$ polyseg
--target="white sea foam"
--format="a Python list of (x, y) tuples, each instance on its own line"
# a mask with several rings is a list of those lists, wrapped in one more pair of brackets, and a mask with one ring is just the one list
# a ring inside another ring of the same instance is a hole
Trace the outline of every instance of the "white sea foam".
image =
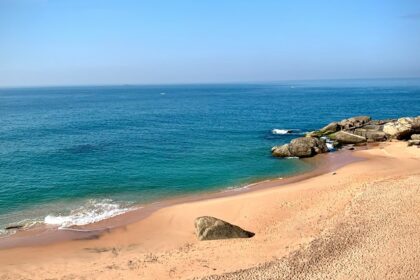
[(292, 133), (292, 130), (282, 129), (274, 129), (270, 132), (272, 132), (272, 134), (279, 135), (288, 134)]
[(231, 191), (236, 192), (241, 191), (249, 188), (249, 186), (231, 186), (233, 187), (229, 187), (225, 190), (222, 192), (233, 192)]
[(44, 223), (50, 225), (57, 225), (61, 229), (73, 226), (78, 226), (85, 225), (116, 216), (125, 213), (133, 208), (123, 207), (119, 204), (109, 199), (105, 199), (103, 200), (90, 200), (83, 206), (73, 210), (67, 215), (49, 215), (44, 218)]
[(330, 149), (330, 151), (333, 150), (334, 150), (334, 146), (333, 143), (331, 143), (327, 142), (326, 145), (329, 151)]
[(327, 137), (324, 136), (320, 138), (323, 139), (324, 139), (326, 143), (326, 145), (329, 151), (333, 151), (335, 150), (334, 145), (332, 140)]

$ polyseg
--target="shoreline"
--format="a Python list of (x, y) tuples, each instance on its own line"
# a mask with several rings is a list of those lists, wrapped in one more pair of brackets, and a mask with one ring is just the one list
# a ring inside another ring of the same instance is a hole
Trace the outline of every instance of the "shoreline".
[[(339, 279), (356, 278), (361, 275), (374, 275), (381, 279), (417, 279), (420, 274), (417, 264), (420, 257), (420, 221), (417, 214), (420, 210), (420, 149), (399, 141), (382, 143), (366, 149), (348, 152), (358, 160), (334, 169), (334, 175), (330, 171), (304, 179), (232, 195), (179, 203), (159, 208), (140, 220), (86, 239), (68, 240), (34, 246), (18, 247), (0, 250), (0, 278), (11, 279), (218, 279), (274, 279)], [(205, 215), (217, 217), (255, 233), (253, 238), (206, 241), (198, 241), (194, 229), (194, 218)]]
[[(288, 176), (261, 180), (236, 188), (226, 188), (208, 192), (199, 192), (165, 198), (161, 200), (143, 204), (136, 204), (127, 212), (98, 221), (81, 226), (74, 226), (67, 228), (60, 228), (56, 226), (44, 224), (31, 228), (18, 230), (17, 232), (0, 238), (0, 250), (18, 247), (39, 246), (51, 244), (64, 241), (79, 240), (97, 238), (102, 235), (114, 230), (140, 221), (144, 219), (160, 209), (180, 204), (239, 195), (246, 193), (285, 185), (297, 182), (327, 173), (346, 165), (363, 159), (354, 156), (351, 150), (342, 149), (337, 151), (319, 155), (316, 157), (300, 159), (310, 164), (311, 168), (307, 171), (301, 172)], [(369, 149), (369, 146), (373, 147), (377, 144), (371, 144), (367, 146), (356, 147), (355, 151), (360, 150)]]

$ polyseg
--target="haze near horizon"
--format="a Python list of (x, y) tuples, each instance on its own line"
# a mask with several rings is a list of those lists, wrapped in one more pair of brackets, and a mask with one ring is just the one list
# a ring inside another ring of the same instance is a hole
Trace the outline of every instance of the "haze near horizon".
[(0, 0), (0, 87), (14, 86), (120, 84), (242, 82), (308, 79), (332, 79), (420, 77), (420, 2), (416, 1), (302, 1), (280, 1), (268, 0), (255, 2), (247, 1), (145, 1), (84, 1)]

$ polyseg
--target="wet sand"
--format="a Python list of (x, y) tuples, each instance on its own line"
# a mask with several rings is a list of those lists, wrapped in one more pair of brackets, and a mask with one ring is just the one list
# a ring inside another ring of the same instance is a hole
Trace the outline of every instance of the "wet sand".
[[(0, 250), (0, 279), (185, 279), (209, 277), (216, 279), (419, 279), (420, 241), (420, 183), (420, 150), (400, 142), (393, 142), (354, 152), (354, 157), (364, 159), (326, 169), (322, 173), (292, 181), (277, 180), (266, 182), (264, 186), (252, 187), (236, 194), (219, 194), (188, 199), (156, 208), (143, 217), (113, 230), (108, 230), (81, 240), (49, 240), (54, 242), (48, 245), (44, 237), (44, 243), (34, 243), (27, 246)], [(256, 233), (254, 238), (200, 242), (196, 239), (193, 226), (194, 219), (202, 215), (211, 215), (231, 222)], [(37, 240), (32, 233), (27, 240)]]

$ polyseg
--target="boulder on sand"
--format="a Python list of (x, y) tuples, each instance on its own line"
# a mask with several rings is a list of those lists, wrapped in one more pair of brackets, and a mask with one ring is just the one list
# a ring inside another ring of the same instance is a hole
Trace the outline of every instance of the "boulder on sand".
[(420, 140), (420, 134), (414, 134), (412, 135), (411, 136), (411, 140)]
[(317, 138), (307, 137), (301, 137), (292, 140), (289, 144), (287, 144), (280, 146), (276, 146), (272, 148), (272, 155), (278, 157), (297, 157), (301, 158), (306, 157), (310, 157), (320, 153), (324, 153), (329, 151), (326, 143), (322, 140)]
[(408, 140), (408, 146), (415, 146), (413, 145), (417, 146), (420, 146), (420, 140)]
[(251, 232), (244, 230), (237, 226), (211, 216), (204, 216), (196, 218), (195, 223), (195, 227), (197, 236), (199, 240), (215, 240), (220, 239), (243, 238), (249, 238), (254, 236), (255, 234)]
[(342, 144), (358, 144), (366, 142), (367, 140), (365, 137), (347, 132), (343, 131), (338, 131), (340, 132), (335, 133), (333, 138), (337, 141)]
[(412, 134), (416, 133), (420, 133), (420, 115), (419, 117), (413, 118), (405, 117), (407, 118), (401, 118), (396, 121), (390, 122), (385, 124), (383, 130), (390, 138), (399, 139), (397, 140), (408, 139)]

